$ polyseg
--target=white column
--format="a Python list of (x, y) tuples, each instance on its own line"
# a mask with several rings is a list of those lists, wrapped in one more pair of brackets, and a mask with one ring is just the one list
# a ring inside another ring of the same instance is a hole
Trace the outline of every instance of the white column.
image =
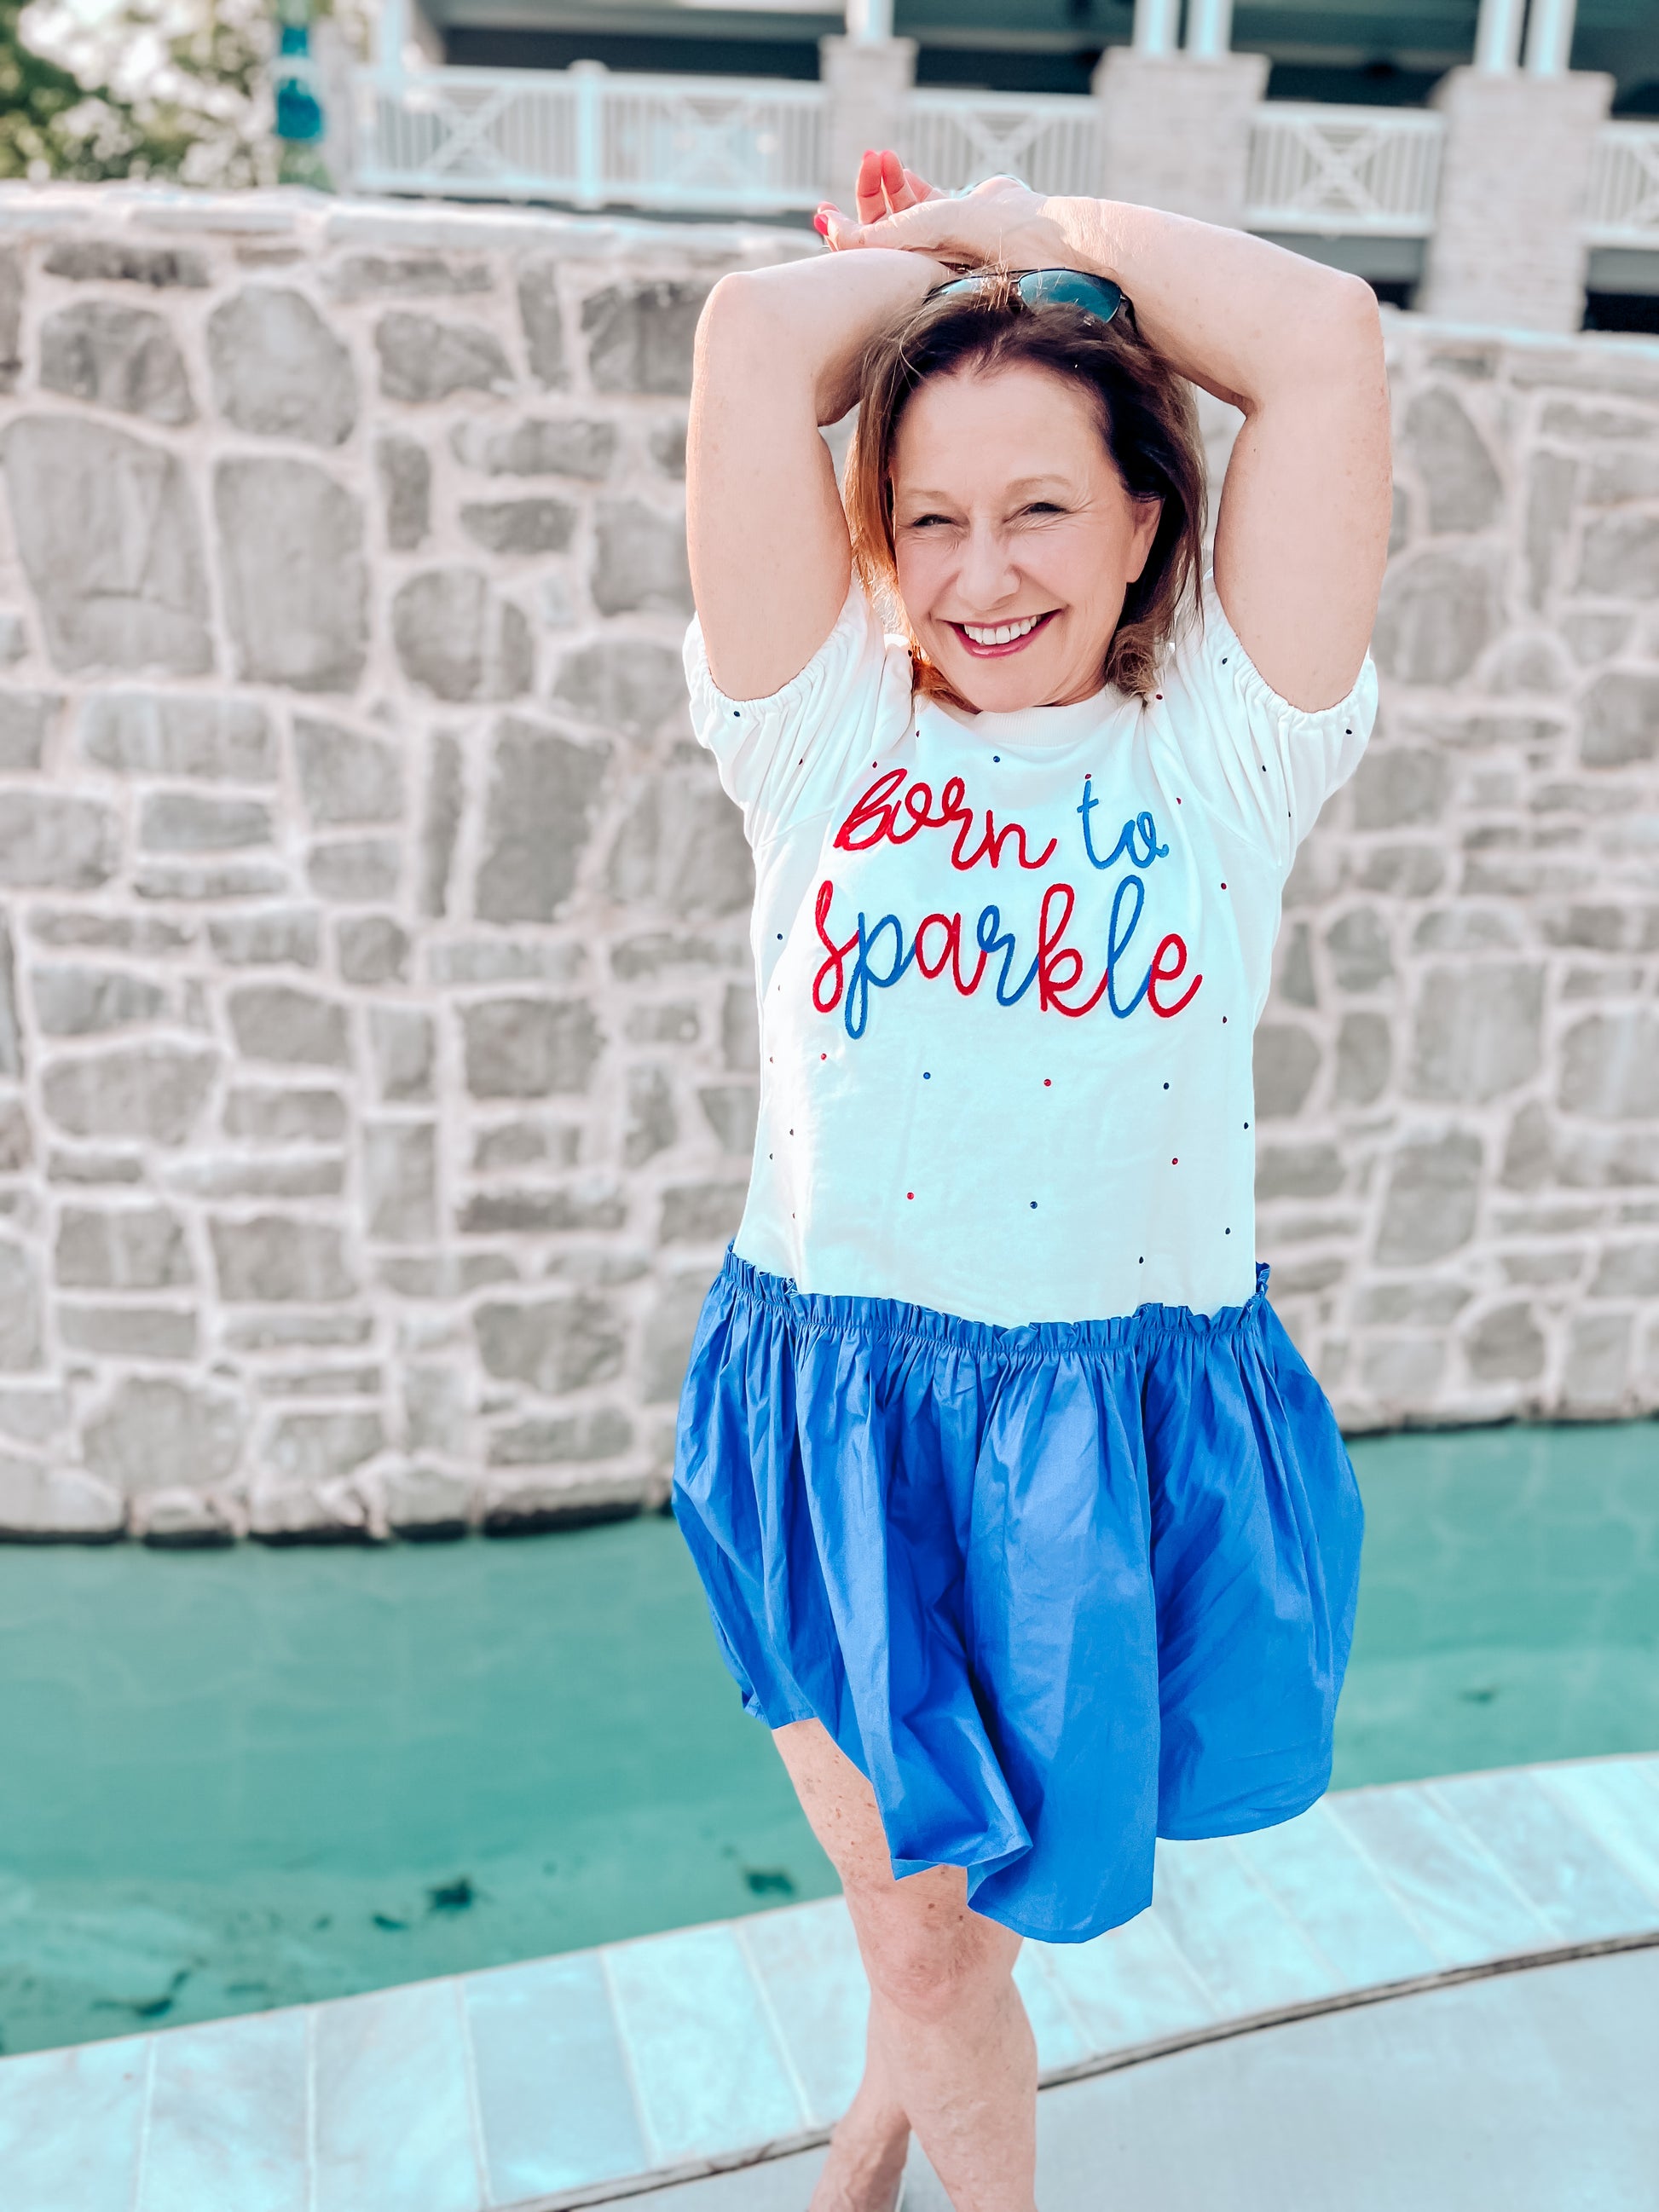
[(405, 52), (412, 33), (408, 0), (380, 0), (375, 28), (374, 53), (377, 66), (380, 73), (395, 76), (404, 70)]
[(1233, 0), (1188, 0), (1185, 52), (1197, 58), (1212, 58), (1230, 52), (1232, 22)]
[(1492, 74), (1514, 71), (1518, 63), (1525, 0), (1480, 0), (1474, 60), (1474, 68)]
[(1531, 0), (1525, 52), (1526, 71), (1535, 76), (1554, 76), (1565, 73), (1569, 69), (1576, 9), (1575, 0)]
[(850, 40), (862, 44), (884, 42), (892, 40), (894, 15), (893, 0), (846, 0), (844, 13), (846, 34)]
[(1136, 52), (1151, 54), (1167, 54), (1177, 49), (1181, 0), (1135, 0), (1132, 44)]

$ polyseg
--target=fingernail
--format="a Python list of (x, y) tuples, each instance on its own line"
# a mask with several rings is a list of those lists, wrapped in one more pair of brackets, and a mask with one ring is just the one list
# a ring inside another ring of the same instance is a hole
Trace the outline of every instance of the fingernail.
[(821, 211), (813, 216), (813, 228), (821, 235), (827, 235), (828, 228), (827, 217)]

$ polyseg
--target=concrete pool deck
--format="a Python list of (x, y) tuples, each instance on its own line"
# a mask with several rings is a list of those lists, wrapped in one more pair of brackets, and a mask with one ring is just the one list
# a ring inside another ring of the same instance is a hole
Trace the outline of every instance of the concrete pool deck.
[[(1425, 2051), (1391, 2124), (1431, 2143), (1437, 2113), (1553, 2107), (1571, 2146), (1589, 2144), (1550, 2092), (1576, 2054), (1591, 2084), (1622, 2097), (1617, 2069), (1596, 2059), (1594, 2025), (1613, 2002), (1631, 2014), (1622, 2042), (1650, 2073), (1655, 2031), (1634, 2033), (1638, 2012), (1659, 2021), (1659, 1755), (1515, 1769), (1339, 1793), (1285, 1826), (1224, 1843), (1160, 1845), (1155, 1905), (1130, 1926), (1083, 1947), (1026, 1946), (1019, 1976), (1038, 2039), (1049, 2203), (1086, 2203), (1091, 2158), (1151, 2190), (1152, 2144), (1204, 2113), (1229, 2154), (1224, 2197), (1196, 2136), (1190, 2199), (1158, 2168), (1160, 2203), (1289, 2208), (1338, 2202), (1327, 2166), (1298, 2194), (1253, 2191), (1243, 2151), (1260, 2142), (1268, 2172), (1287, 2132), (1340, 2144), (1342, 2114), (1388, 2102), (1390, 2051)], [(0, 2202), (8, 2212), (498, 2212), (642, 2196), (677, 2212), (792, 2212), (809, 2193), (810, 2154), (850, 2095), (860, 2064), (863, 1984), (844, 1911), (836, 1899), (342, 2000), (0, 2061)], [(1646, 2150), (1623, 2147), (1650, 2196), (1609, 2188), (1506, 2201), (1614, 2208), (1654, 2202)], [(1394, 2193), (1362, 2198), (1431, 2212), (1406, 2160)], [(906, 2196), (911, 2212), (940, 2212), (937, 2185), (920, 2165)], [(1482, 2201), (1483, 2176), (1463, 2171), (1446, 2203)]]

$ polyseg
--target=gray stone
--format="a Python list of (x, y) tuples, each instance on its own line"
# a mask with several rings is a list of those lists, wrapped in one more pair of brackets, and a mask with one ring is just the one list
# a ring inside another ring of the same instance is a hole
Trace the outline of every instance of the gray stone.
[[(1357, 1317), (1364, 1324), (1391, 1327), (1418, 1325), (1443, 1326), (1451, 1322), (1468, 1303), (1472, 1294), (1465, 1286), (1453, 1283), (1411, 1282), (1376, 1284), (1366, 1290), (1357, 1301)], [(1273, 1289), (1279, 1290), (1278, 1273), (1275, 1269)]]
[(1333, 1194), (1342, 1188), (1343, 1172), (1340, 1154), (1333, 1144), (1313, 1144), (1264, 1146), (1258, 1157), (1255, 1181), (1256, 1197), (1263, 1202), (1273, 1199), (1326, 1197)]
[(46, 318), (41, 326), (40, 381), (43, 387), (76, 399), (172, 426), (194, 420), (195, 409), (182, 356), (167, 320), (153, 312), (101, 299), (78, 301)]
[(316, 465), (288, 458), (228, 459), (217, 464), (213, 491), (222, 545), (227, 615), (243, 677), (307, 691), (349, 691), (362, 674), (367, 651), (368, 594), (362, 510), (354, 495)]
[(1659, 1012), (1638, 1006), (1621, 1012), (1589, 1015), (1568, 1030), (1561, 1043), (1559, 1102), (1563, 1109), (1599, 1120), (1659, 1120)]
[(30, 1166), (33, 1157), (33, 1136), (27, 1114), (21, 1100), (14, 1098), (0, 1098), (0, 1175), (15, 1175)]
[(178, 457), (101, 423), (67, 414), (18, 417), (4, 434), (5, 466), (15, 542), (39, 606), (47, 652), (62, 670), (158, 667), (179, 675), (202, 674), (212, 666), (205, 572), (201, 544), (185, 470)]
[(14, 389), (21, 365), (20, 341), (24, 291), (24, 281), (21, 261), (15, 248), (0, 249), (0, 392), (9, 392)]
[(1509, 963), (1431, 969), (1419, 991), (1407, 1087), (1413, 1097), (1482, 1103), (1500, 1097), (1533, 1078), (1541, 1063), (1544, 970), (1531, 963)]
[(611, 286), (591, 295), (583, 304), (581, 320), (586, 339), (590, 373), (594, 388), (599, 392), (678, 396), (690, 392), (695, 333), (709, 286), (696, 283), (659, 282)]
[(460, 750), (454, 738), (441, 732), (432, 740), (420, 842), (417, 911), (429, 918), (441, 918), (447, 913), (449, 884), (464, 799)]
[(629, 1009), (625, 1024), (625, 1035), (629, 1042), (648, 1044), (680, 1044), (696, 1042), (701, 1027), (697, 1008), (683, 1001), (665, 1004), (637, 1006)]
[(220, 798), (191, 793), (161, 792), (147, 794), (142, 807), (139, 842), (145, 850), (155, 852), (212, 852), (271, 843), (273, 826), (270, 810), (263, 800)]
[(234, 1349), (255, 1351), (279, 1350), (295, 1346), (351, 1346), (367, 1342), (374, 1332), (373, 1316), (359, 1311), (287, 1312), (278, 1310), (228, 1319), (225, 1325), (225, 1341)]
[(64, 1346), (106, 1358), (191, 1361), (198, 1356), (198, 1326), (194, 1311), (163, 1307), (80, 1305), (60, 1302), (57, 1309), (57, 1327)]
[(416, 404), (432, 403), (460, 390), (501, 391), (511, 388), (513, 374), (498, 340), (489, 331), (476, 325), (454, 325), (415, 313), (394, 310), (380, 317), (374, 333), (380, 367), (380, 390), (385, 398)]
[(356, 1286), (346, 1261), (340, 1230), (331, 1225), (271, 1213), (246, 1218), (214, 1218), (209, 1224), (221, 1299), (235, 1305), (292, 1303), (337, 1304), (353, 1296)]
[(325, 1483), (353, 1474), (384, 1448), (386, 1440), (380, 1414), (367, 1410), (288, 1413), (276, 1421), (262, 1443), (261, 1463), (289, 1482)]
[(343, 981), (368, 988), (407, 980), (411, 947), (408, 933), (392, 917), (383, 915), (366, 915), (340, 921), (336, 931), (337, 961)]
[(200, 1158), (183, 1161), (169, 1177), (170, 1186), (181, 1194), (211, 1199), (338, 1197), (344, 1188), (343, 1161), (337, 1153), (326, 1158), (281, 1160)]
[(491, 1465), (539, 1465), (600, 1461), (617, 1456), (630, 1449), (634, 1433), (625, 1416), (614, 1407), (602, 1407), (592, 1413), (520, 1421), (494, 1432), (489, 1440), (489, 1456)]
[(1545, 1339), (1528, 1304), (1521, 1300), (1486, 1310), (1470, 1328), (1463, 1338), (1464, 1352), (1471, 1376), (1480, 1383), (1506, 1381), (1536, 1382), (1541, 1374), (1547, 1350)]
[(451, 433), (451, 448), (462, 465), (486, 475), (521, 477), (560, 476), (586, 481), (600, 481), (611, 472), (616, 453), (618, 430), (613, 422), (578, 418), (526, 419), (505, 428), (488, 421), (468, 421), (454, 426)]
[(1620, 1297), (1650, 1301), (1659, 1298), (1659, 1241), (1650, 1240), (1609, 1247), (1601, 1251), (1595, 1276), (1589, 1288), (1592, 1297)]
[(570, 502), (545, 495), (498, 501), (465, 503), (459, 512), (463, 530), (480, 546), (500, 556), (537, 555), (565, 551), (570, 544), (577, 520), (577, 510)]
[(9, 793), (0, 812), (0, 886), (20, 889), (92, 890), (107, 880), (116, 867), (118, 851), (118, 823), (111, 810), (95, 800), (50, 792), (15, 791)]
[(240, 1398), (226, 1390), (167, 1379), (136, 1376), (123, 1381), (83, 1431), (83, 1451), (88, 1469), (128, 1495), (182, 1484), (204, 1488), (230, 1478), (239, 1465), (247, 1422)]
[(88, 763), (125, 775), (269, 784), (276, 781), (278, 763), (274, 731), (264, 708), (256, 702), (183, 695), (118, 691), (95, 694), (82, 702), (78, 726), (79, 747)]
[(234, 1090), (226, 1101), (223, 1126), (227, 1135), (254, 1143), (277, 1145), (336, 1143), (343, 1138), (349, 1122), (344, 1101), (337, 1092), (319, 1090), (248, 1087)]
[(1549, 592), (1561, 548), (1571, 523), (1577, 470), (1576, 463), (1565, 456), (1546, 451), (1534, 455), (1528, 472), (1524, 549), (1530, 604), (1535, 608), (1542, 607)]
[(676, 1142), (678, 1132), (672, 1086), (664, 1071), (652, 1067), (635, 1067), (628, 1070), (627, 1119), (623, 1134), (623, 1157), (626, 1166), (635, 1169)]
[(67, 1435), (70, 1425), (71, 1407), (68, 1393), (58, 1388), (27, 1383), (0, 1389), (0, 1433), (28, 1444), (44, 1444)]
[(1575, 1315), (1570, 1327), (1562, 1388), (1563, 1409), (1579, 1415), (1616, 1415), (1625, 1411), (1632, 1329), (1632, 1316), (1627, 1314), (1591, 1313)]
[(1431, 1405), (1437, 1396), (1445, 1363), (1446, 1340), (1443, 1334), (1375, 1338), (1364, 1346), (1361, 1362), (1364, 1387), (1391, 1413), (1408, 1407), (1417, 1413)]
[(466, 1234), (507, 1233), (536, 1235), (613, 1231), (626, 1226), (627, 1203), (613, 1186), (592, 1186), (584, 1189), (487, 1192), (475, 1195), (461, 1212), (459, 1226)]
[(481, 1001), (461, 1009), (467, 1090), (473, 1097), (539, 1097), (549, 1093), (567, 1094), (586, 1091), (601, 1049), (602, 1037), (592, 1008), (586, 1000), (515, 997)]
[(1592, 683), (1583, 699), (1580, 757), (1587, 768), (1619, 768), (1650, 762), (1659, 757), (1659, 676), (1647, 672), (1616, 670), (1605, 672)]
[(1481, 1176), (1482, 1151), (1480, 1140), (1472, 1132), (1451, 1131), (1442, 1136), (1410, 1138), (1397, 1149), (1390, 1163), (1376, 1257), (1383, 1266), (1415, 1266), (1439, 1258), (1468, 1243), (1474, 1230)]
[(637, 500), (600, 500), (596, 516), (596, 550), (589, 586), (595, 606), (604, 615), (647, 611), (684, 615), (691, 612), (692, 604), (683, 517), (665, 514)]
[(430, 1016), (404, 1007), (378, 1006), (369, 1009), (369, 1042), (375, 1071), (377, 1097), (386, 1103), (408, 1103), (430, 1098), (435, 1044)]
[(428, 950), (428, 966), (430, 981), (442, 986), (468, 987), (510, 981), (538, 980), (567, 985), (580, 981), (587, 965), (586, 948), (580, 942), (549, 940), (542, 937), (527, 940), (499, 937), (432, 944)]
[(664, 475), (676, 481), (684, 481), (686, 471), (687, 423), (683, 418), (653, 426), (647, 436), (647, 449), (653, 463)]
[(670, 1274), (659, 1280), (653, 1304), (647, 1312), (643, 1339), (642, 1396), (646, 1405), (674, 1404), (678, 1399), (691, 1344), (708, 1286), (708, 1272), (700, 1269), (688, 1273)]
[(210, 944), (216, 961), (231, 967), (289, 965), (310, 969), (318, 966), (320, 956), (320, 934), (317, 914), (313, 909), (289, 909), (210, 919), (208, 926)]
[(211, 280), (205, 256), (193, 249), (147, 245), (125, 238), (70, 238), (52, 245), (42, 263), (46, 273), (76, 282), (141, 283), (155, 289), (207, 289)]
[(475, 910), (481, 920), (498, 923), (552, 921), (570, 897), (605, 781), (610, 749), (601, 744), (580, 744), (518, 718), (503, 716), (496, 726), (483, 848), (475, 889)]
[(383, 1479), (383, 1500), (388, 1527), (394, 1534), (414, 1538), (462, 1534), (475, 1514), (475, 1486), (470, 1476), (422, 1462), (388, 1468)]
[(10, 1242), (0, 1242), (0, 1372), (15, 1373), (36, 1369), (42, 1364), (42, 1303), (38, 1267), (33, 1253)]
[(1503, 501), (1503, 486), (1492, 459), (1460, 400), (1444, 387), (1431, 386), (1416, 393), (1408, 404), (1404, 423), (1407, 448), (1415, 464), (1427, 497), (1430, 532), (1435, 534), (1484, 530), (1497, 519)]
[(748, 965), (746, 948), (736, 944), (725, 944), (695, 935), (649, 932), (612, 945), (609, 957), (612, 974), (619, 982), (659, 979), (663, 975), (688, 969), (704, 971)]
[(608, 865), (608, 884), (612, 897), (634, 907), (655, 903), (681, 919), (704, 919), (746, 911), (753, 900), (753, 860), (743, 831), (742, 816), (701, 762), (692, 769), (653, 778), (631, 807), (613, 844)]
[(1393, 978), (1394, 969), (1389, 933), (1384, 921), (1376, 908), (1357, 908), (1339, 917), (1326, 932), (1325, 943), (1339, 988), (1346, 993), (1364, 994), (1376, 989)]
[(330, 1364), (265, 1371), (257, 1380), (261, 1395), (270, 1398), (298, 1399), (337, 1398), (352, 1396), (378, 1398), (384, 1389), (384, 1370), (374, 1364)]
[(672, 1187), (664, 1191), (659, 1242), (665, 1245), (678, 1243), (726, 1243), (734, 1233), (742, 1213), (746, 1194), (744, 1185), (732, 1182), (707, 1182)]
[(1568, 611), (1559, 617), (1559, 628), (1574, 657), (1581, 665), (1591, 665), (1611, 658), (1622, 648), (1632, 628), (1632, 617), (1626, 611)]
[(1313, 967), (1311, 932), (1307, 922), (1297, 921), (1285, 932), (1281, 940), (1275, 988), (1279, 998), (1296, 1005), (1310, 1007), (1318, 1002)]
[(0, 1076), (16, 1080), (24, 1073), (24, 1054), (17, 1008), (15, 957), (10, 933), (3, 910), (0, 910)]
[(59, 694), (10, 690), (0, 694), (0, 774), (29, 774), (41, 768), (46, 738), (64, 701)]
[(346, 256), (325, 278), (331, 296), (346, 304), (376, 296), (433, 297), (476, 295), (494, 289), (495, 276), (488, 265), (477, 262), (451, 262), (431, 252), (414, 251), (392, 254), (354, 254)]
[(470, 568), (428, 570), (410, 579), (396, 593), (392, 605), (392, 630), (398, 657), (407, 678), (439, 698), (453, 702), (505, 699), (520, 696), (531, 687), (533, 653), (529, 626), (521, 611), (494, 592), (484, 573)]
[(305, 715), (296, 715), (294, 723), (295, 751), (302, 796), (310, 821), (316, 826), (381, 823), (399, 820), (404, 808), (404, 781), (400, 749), (385, 739)]
[(143, 977), (124, 971), (52, 966), (33, 968), (29, 979), (38, 1023), (43, 1034), (52, 1036), (81, 1036), (121, 1028), (157, 1018), (167, 1006), (167, 994)]
[(747, 1158), (752, 1152), (757, 1118), (757, 1094), (754, 1085), (744, 1084), (724, 1084), (701, 1086), (698, 1092), (699, 1105), (724, 1154)]
[(473, 1164), (475, 1171), (483, 1172), (539, 1164), (568, 1167), (575, 1164), (580, 1151), (580, 1129), (572, 1125), (514, 1121), (480, 1131), (474, 1148)]
[(1577, 587), (1583, 592), (1614, 598), (1650, 599), (1659, 594), (1659, 518), (1633, 514), (1613, 514), (1593, 519), (1584, 532)]
[(475, 1311), (474, 1324), (479, 1355), (487, 1371), (499, 1379), (520, 1382), (545, 1396), (556, 1398), (575, 1390), (614, 1379), (624, 1363), (625, 1339), (610, 1303), (582, 1291), (532, 1301), (483, 1303)]
[(214, 1079), (219, 1056), (210, 1049), (146, 1043), (51, 1062), (43, 1073), (43, 1099), (48, 1118), (68, 1134), (82, 1138), (139, 1138), (168, 1147), (184, 1144), (193, 1131)]
[(1367, 1106), (1375, 1103), (1387, 1089), (1391, 1064), (1391, 1040), (1389, 1023), (1382, 1014), (1356, 1011), (1344, 1015), (1338, 1034), (1334, 1090), (1335, 1103), (1341, 1106)]
[(1411, 541), (1411, 502), (1406, 489), (1396, 482), (1392, 487), (1390, 523), (1387, 550), (1390, 558)]
[(413, 550), (423, 543), (430, 530), (431, 466), (426, 450), (414, 439), (389, 434), (378, 438), (375, 447), (375, 461), (383, 501), (387, 547), (395, 552)]
[(1370, 854), (1355, 878), (1356, 888), (1367, 892), (1414, 897), (1431, 896), (1444, 884), (1445, 865), (1443, 854), (1432, 847), (1409, 845), (1379, 848)]
[(1291, 1118), (1303, 1109), (1319, 1071), (1320, 1053), (1317, 1042), (1309, 1031), (1296, 1024), (1268, 1023), (1258, 1027), (1254, 1042), (1254, 1077), (1256, 1116), (1261, 1121)]
[(344, 1066), (349, 1063), (349, 1045), (343, 1006), (289, 984), (272, 983), (240, 986), (227, 994), (226, 1008), (237, 1049), (245, 1058), (278, 1064)]
[(401, 876), (402, 850), (396, 839), (336, 840), (313, 845), (307, 856), (307, 882), (317, 896), (339, 903), (364, 904), (384, 902), (397, 896)]
[(0, 1535), (33, 1540), (48, 1536), (85, 1541), (103, 1541), (121, 1534), (125, 1522), (126, 1505), (114, 1488), (76, 1469), (0, 1453)]
[(207, 323), (207, 349), (216, 405), (222, 416), (238, 429), (258, 435), (290, 439), (325, 448), (339, 446), (349, 437), (356, 420), (357, 398), (349, 351), (301, 293), (285, 288), (252, 284), (216, 308)]
[(1363, 757), (1353, 784), (1353, 826), (1362, 831), (1439, 822), (1443, 817), (1450, 784), (1450, 763), (1443, 754), (1420, 748), (1372, 744)]
[(377, 1241), (404, 1244), (432, 1243), (437, 1237), (435, 1129), (431, 1123), (373, 1122), (365, 1125), (362, 1138), (362, 1200), (369, 1237)]
[(678, 653), (648, 639), (600, 640), (568, 655), (560, 663), (552, 688), (552, 699), (578, 720), (636, 738), (653, 734), (672, 718), (684, 722), (687, 690)]
[(544, 389), (560, 389), (569, 380), (564, 352), (563, 324), (558, 294), (559, 257), (550, 254), (528, 258), (520, 264), (517, 283), (518, 305), (532, 375)]
[(1499, 1178), (1505, 1189), (1535, 1191), (1543, 1188), (1554, 1178), (1554, 1138), (1548, 1111), (1542, 1103), (1534, 1099), (1521, 1108), (1510, 1125)]
[(1407, 556), (1388, 571), (1373, 639), (1376, 660), (1383, 673), (1406, 684), (1446, 685), (1466, 675), (1497, 633), (1500, 618), (1493, 576), (1488, 562), (1478, 554), (1432, 551)]
[[(351, 1482), (349, 1470), (334, 1478), (324, 1476), (313, 1480), (260, 1480), (249, 1500), (247, 1533), (256, 1540), (273, 1545), (363, 1539), (370, 1534), (369, 1499)], [(320, 1434), (309, 1440), (302, 1435), (284, 1438), (283, 1455), (289, 1465), (328, 1465), (328, 1438)], [(262, 1472), (274, 1454), (269, 1446), (258, 1456)]]

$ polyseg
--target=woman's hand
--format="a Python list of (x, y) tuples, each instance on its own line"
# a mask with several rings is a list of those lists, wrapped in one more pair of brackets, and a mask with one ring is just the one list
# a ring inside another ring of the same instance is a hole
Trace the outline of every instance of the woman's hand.
[(895, 154), (866, 155), (858, 174), (855, 218), (829, 204), (818, 210), (823, 234), (833, 251), (882, 246), (920, 252), (955, 269), (1085, 267), (1049, 214), (1047, 200), (1010, 177), (993, 177), (963, 196), (944, 194), (904, 167)]

